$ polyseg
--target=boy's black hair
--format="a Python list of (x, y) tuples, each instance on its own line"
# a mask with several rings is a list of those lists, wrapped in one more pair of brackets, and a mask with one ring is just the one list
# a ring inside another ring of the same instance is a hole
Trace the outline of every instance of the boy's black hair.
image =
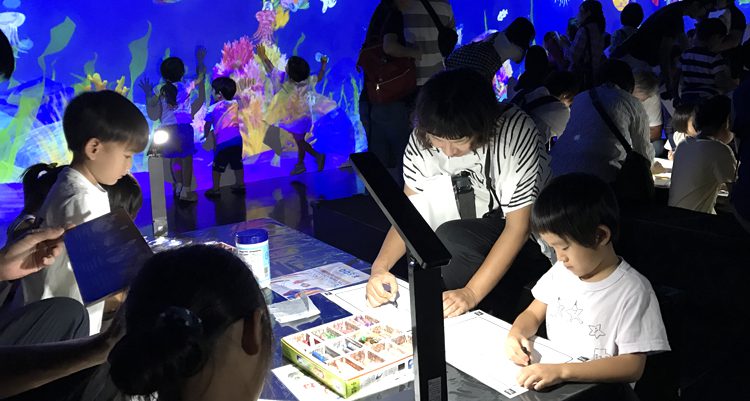
[(96, 138), (103, 142), (114, 142), (127, 143), (132, 150), (139, 152), (144, 150), (148, 142), (149, 136), (149, 129), (147, 121), (141, 112), (133, 103), (123, 96), (113, 91), (105, 90), (97, 92), (87, 92), (79, 95), (70, 102), (65, 110), (63, 120), (63, 128), (68, 147), (73, 152), (83, 152), (86, 144), (91, 138)]
[(609, 59), (603, 63), (597, 76), (597, 85), (608, 84), (615, 84), (621, 89), (632, 94), (635, 86), (635, 79), (631, 67), (623, 61), (615, 59)]
[(688, 102), (686, 103), (680, 104), (675, 107), (675, 110), (672, 116), (672, 128), (677, 132), (688, 133), (688, 125), (691, 118), (695, 119), (695, 104)]
[(566, 99), (572, 100), (581, 90), (581, 83), (576, 74), (568, 71), (552, 71), (546, 78), (544, 84), (552, 96), (556, 97), (561, 100)]
[(518, 17), (511, 22), (503, 32), (508, 40), (510, 42), (520, 47), (525, 50), (529, 49), (530, 45), (534, 38), (535, 34), (535, 30), (533, 24), (526, 18), (522, 17)]
[(15, 58), (13, 49), (8, 39), (2, 31), (0, 31), (0, 77), (9, 80), (15, 68)]
[(134, 221), (142, 206), (143, 198), (141, 189), (137, 180), (131, 174), (127, 174), (112, 185), (100, 184), (108, 193), (110, 208), (113, 211), (122, 207)]
[(731, 100), (727, 97), (722, 95), (718, 95), (706, 100), (697, 106), (694, 125), (699, 135), (706, 136), (712, 136), (719, 132), (721, 129), (725, 128), (731, 112)]
[(644, 12), (642, 7), (639, 3), (631, 2), (625, 6), (621, 12), (620, 17), (620, 21), (623, 26), (628, 26), (636, 28), (641, 24), (644, 18)]
[(716, 18), (709, 18), (698, 23), (696, 28), (696, 39), (701, 42), (706, 42), (710, 40), (714, 37), (718, 37), (721, 38), (727, 35), (727, 30), (726, 26), (720, 19)]
[(476, 149), (486, 144), (494, 133), (496, 121), (500, 114), (501, 110), (491, 83), (480, 74), (472, 69), (466, 68), (459, 68), (440, 72), (432, 76), (421, 89), (416, 100), (414, 113), (412, 118), (417, 140), (425, 149), (433, 147), (427, 137), (428, 133), (437, 137), (452, 140), (464, 138), (471, 138), (472, 147)]
[(288, 59), (287, 64), (287, 71), (290, 79), (294, 82), (298, 83), (303, 81), (310, 76), (310, 67), (307, 61), (302, 58), (298, 56), (293, 56)]
[(531, 220), (532, 231), (539, 234), (550, 233), (588, 248), (593, 248), (598, 244), (597, 232), (600, 224), (610, 229), (612, 240), (616, 240), (619, 234), (619, 207), (614, 193), (610, 186), (599, 178), (593, 175), (582, 173), (571, 173), (554, 178), (541, 192), (533, 206)]
[(235, 95), (237, 90), (237, 86), (234, 80), (228, 77), (218, 77), (212, 81), (211, 85), (212, 85), (213, 90), (220, 93), (225, 100), (232, 100)]

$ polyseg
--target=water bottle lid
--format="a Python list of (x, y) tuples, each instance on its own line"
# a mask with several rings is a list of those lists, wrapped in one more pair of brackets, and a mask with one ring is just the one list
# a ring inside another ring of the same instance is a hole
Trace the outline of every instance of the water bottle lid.
[(268, 231), (261, 229), (250, 229), (236, 233), (236, 244), (255, 244), (264, 242), (268, 240)]

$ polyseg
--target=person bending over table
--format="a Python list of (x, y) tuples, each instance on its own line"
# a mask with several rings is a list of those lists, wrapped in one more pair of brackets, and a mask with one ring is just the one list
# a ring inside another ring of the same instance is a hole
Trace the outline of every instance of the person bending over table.
[[(406, 149), (403, 163), (405, 184), (404, 191), (407, 196), (425, 192), (425, 183), (436, 177), (464, 174), (469, 177), (475, 198), (476, 217), (445, 222), (435, 231), (452, 255), (452, 261), (442, 269), (444, 288), (443, 311), (445, 318), (460, 315), (476, 307), (484, 300), (482, 307), (502, 317), (514, 313), (510, 307), (514, 307), (523, 285), (540, 276), (549, 266), (549, 262), (541, 253), (537, 244), (529, 240), (531, 206), (549, 176), (548, 161), (543, 142), (531, 118), (514, 105), (498, 103), (490, 83), (478, 73), (468, 69), (456, 69), (442, 72), (432, 77), (421, 90), (416, 101), (414, 116), (415, 127)], [(405, 244), (395, 229), (391, 227), (373, 265), (366, 292), (368, 301), (374, 307), (395, 299), (398, 287), (394, 276), (389, 271), (405, 253)], [(453, 202), (453, 198), (446, 199), (426, 194), (430, 203)]]

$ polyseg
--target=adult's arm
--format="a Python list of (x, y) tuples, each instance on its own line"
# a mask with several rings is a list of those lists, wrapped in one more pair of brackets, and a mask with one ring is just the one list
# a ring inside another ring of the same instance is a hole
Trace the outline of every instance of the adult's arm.
[(397, 34), (390, 33), (383, 36), (383, 52), (390, 56), (395, 57), (408, 57), (416, 59), (420, 57), (421, 53), (419, 49), (410, 47), (404, 46), (399, 43)]

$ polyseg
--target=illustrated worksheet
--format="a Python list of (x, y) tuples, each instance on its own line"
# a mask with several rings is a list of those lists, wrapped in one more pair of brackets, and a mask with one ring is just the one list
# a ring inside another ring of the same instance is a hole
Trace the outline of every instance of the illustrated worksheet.
[[(514, 397), (528, 391), (517, 384), (516, 379), (521, 368), (508, 359), (505, 353), (505, 342), (511, 325), (481, 311), (474, 311), (457, 317), (445, 320), (446, 362), (509, 398)], [(532, 341), (532, 348), (531, 355), (533, 363), (563, 363), (572, 361), (573, 357), (555, 349), (549, 341), (536, 336)]]
[(409, 284), (397, 278), (398, 291), (398, 295), (395, 302), (390, 302), (374, 308), (370, 306), (366, 298), (366, 283), (361, 284), (326, 292), (322, 294), (345, 310), (353, 314), (367, 314), (376, 318), (383, 322), (403, 331), (411, 331), (411, 314), (409, 288)]

